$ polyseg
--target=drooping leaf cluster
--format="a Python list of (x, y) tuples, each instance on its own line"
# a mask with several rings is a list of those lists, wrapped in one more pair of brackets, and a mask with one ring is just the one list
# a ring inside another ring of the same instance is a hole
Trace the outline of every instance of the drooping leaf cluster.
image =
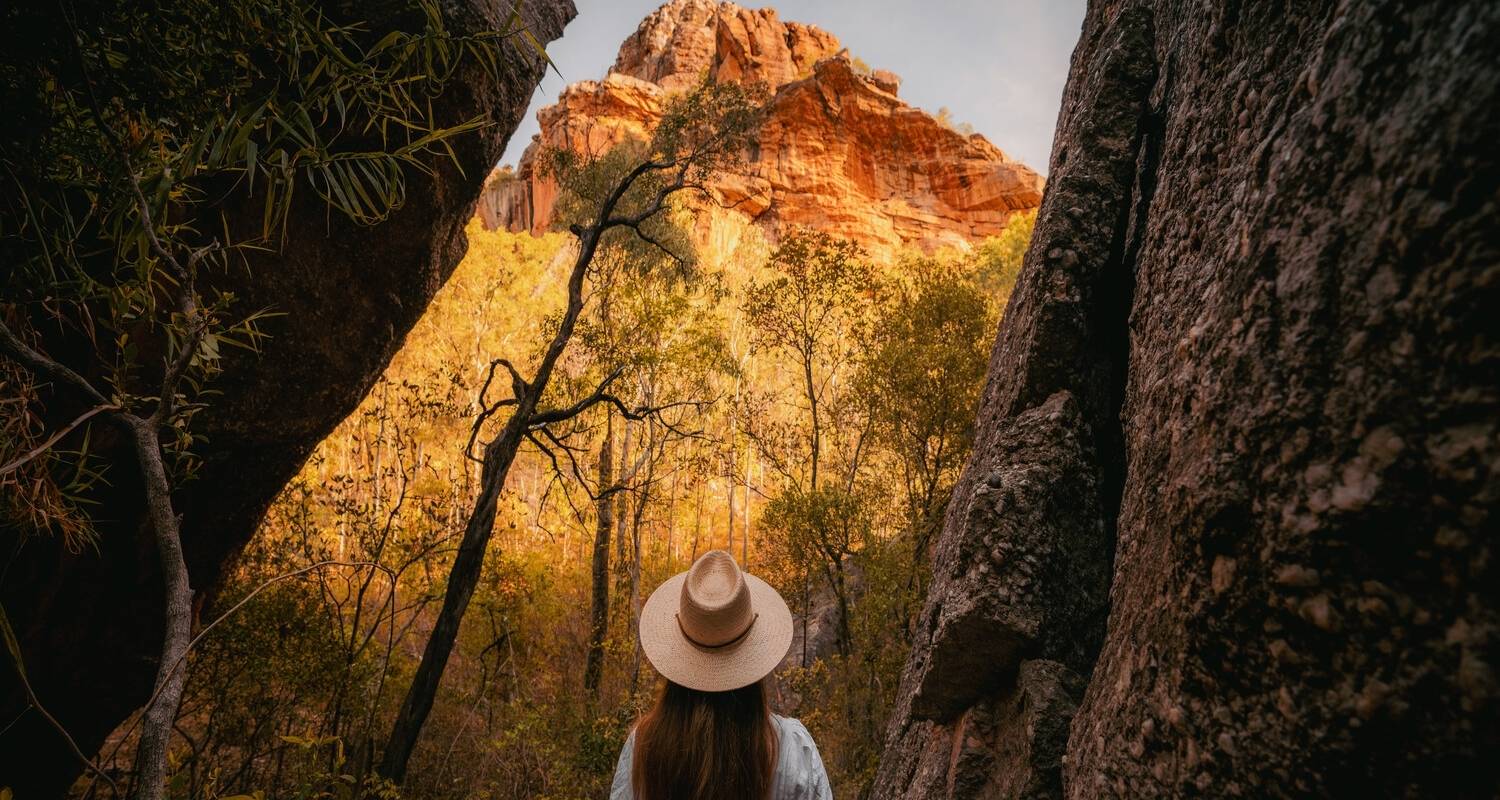
[[(191, 470), (192, 417), (209, 398), (208, 384), (230, 348), (257, 349), (269, 309), (238, 309), (234, 294), (216, 287), (214, 277), (247, 265), (237, 252), (281, 246), (291, 215), (341, 216), (361, 226), (379, 222), (404, 203), (410, 178), (457, 159), (452, 140), (490, 124), (486, 118), (452, 119), (437, 99), (478, 70), (490, 80), (501, 80), (508, 46), (531, 55), (540, 46), (520, 22), (520, 2), (498, 11), (491, 30), (467, 20), (456, 33), (454, 11), (435, 0), (360, 5), (306, 0), (65, 0), (57, 4), (7, 3), (0, 14), (0, 104), (8, 118), (0, 130), (0, 316), (28, 342), (38, 330), (68, 345), (54, 355), (95, 382), (111, 402), (126, 410), (154, 401), (155, 378), (181, 356), (189, 361), (164, 439), (179, 478)], [(75, 505), (90, 482), (60, 476), (93, 473), (60, 446), (7, 478), (37, 488), (4, 510), (12, 517), (45, 520), (67, 533), (87, 518)], [(1, 463), (39, 444), (41, 396), (23, 392), (35, 401), (0, 409), (6, 428), (28, 432), (0, 446)]]

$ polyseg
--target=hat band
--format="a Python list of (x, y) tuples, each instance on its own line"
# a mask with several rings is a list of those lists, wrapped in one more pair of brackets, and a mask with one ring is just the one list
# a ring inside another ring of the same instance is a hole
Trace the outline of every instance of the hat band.
[(730, 640), (714, 645), (702, 643), (693, 637), (682, 624), (680, 613), (676, 613), (674, 616), (683, 635), (687, 640), (696, 646), (707, 649), (719, 649), (733, 645), (746, 637), (758, 619), (758, 613), (754, 614), (749, 624), (738, 634)]

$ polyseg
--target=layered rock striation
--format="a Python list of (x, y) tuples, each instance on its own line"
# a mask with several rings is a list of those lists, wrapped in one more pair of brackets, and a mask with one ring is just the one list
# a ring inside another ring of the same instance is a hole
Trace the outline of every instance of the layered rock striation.
[(574, 83), (538, 115), (541, 130), (513, 172), (494, 175), (480, 202), (479, 213), (487, 226), (539, 232), (551, 225), (557, 189), (537, 163), (546, 147), (596, 154), (625, 139), (647, 137), (671, 94), (691, 89), (706, 74), (718, 80), (764, 82), (774, 93), (766, 122), (744, 175), (726, 176), (715, 182), (713, 203), (754, 222), (773, 239), (790, 226), (807, 226), (856, 240), (878, 256), (909, 246), (931, 251), (946, 246), (966, 247), (972, 240), (999, 233), (1014, 214), (1035, 208), (1041, 200), (1042, 178), (979, 135), (960, 133), (898, 97), (899, 79), (889, 72), (867, 70), (850, 57), (835, 37), (813, 26), (781, 21), (773, 9), (751, 10), (712, 0), (674, 0), (651, 14), (621, 47), (615, 65), (603, 80)]
[(956, 489), (934, 555), (934, 574), (874, 788), (875, 798), (1494, 797), (1500, 789), (1499, 581), (1493, 551), (1500, 494), (1500, 344), (1491, 311), (1500, 300), (1500, 156), (1500, 7), (1484, 2), (1310, 2), (1278, 9), (1175, 0), (1092, 3), (1073, 60), (1036, 231), (993, 352), (972, 457)]

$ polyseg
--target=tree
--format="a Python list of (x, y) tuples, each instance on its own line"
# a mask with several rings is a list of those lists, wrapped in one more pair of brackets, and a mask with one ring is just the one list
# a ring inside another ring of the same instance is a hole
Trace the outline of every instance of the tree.
[(1016, 214), (1008, 222), (1000, 234), (986, 239), (976, 248), (973, 257), (973, 282), (997, 309), (1003, 310), (1019, 275), (1025, 253), (1030, 241), (1037, 215), (1035, 210)]
[(897, 281), (865, 339), (854, 384), (876, 426), (876, 435), (897, 456), (904, 480), (908, 522), (914, 535), (915, 556), (920, 563), (946, 504), (947, 492), (967, 454), (980, 385), (987, 363), (987, 347), (994, 319), (988, 299), (973, 280), (973, 264), (912, 257), (902, 265), (903, 280)]
[[(110, 423), (118, 446), (132, 450), (140, 474), (146, 518), (158, 555), (165, 591), (163, 637), (152, 694), (141, 716), (134, 795), (153, 799), (163, 795), (168, 746), (183, 691), (195, 600), (183, 554), (172, 488), (194, 468), (192, 420), (210, 396), (207, 387), (228, 347), (254, 350), (265, 310), (236, 310), (233, 294), (214, 290), (210, 280), (236, 266), (243, 249), (278, 247), (297, 186), (357, 224), (374, 224), (402, 203), (407, 172), (432, 169), (432, 160), (453, 155), (447, 141), (484, 125), (479, 118), (446, 129), (435, 124), (429, 103), (468, 58), (498, 70), (497, 49), (510, 30), (469, 37), (449, 35), (438, 4), (419, 1), (404, 25), (376, 37), (359, 25), (336, 23), (308, 0), (269, 0), (255, 3), (183, 4), (164, 16), (131, 4), (62, 5), (58, 13), (25, 10), (7, 16), (7, 23), (62, 45), (5, 74), (4, 99), (20, 122), (2, 140), (8, 190), (2, 223), (8, 272), (0, 280), (0, 353), (29, 374), (28, 402), (0, 414), (45, 417), (46, 407), (87, 409), (0, 469), (0, 477), (25, 469), (44, 486), (72, 458), (79, 473), (89, 474), (85, 456), (70, 456), (54, 446), (96, 418)], [(53, 504), (31, 515), (37, 529), (87, 536), (69, 495), (91, 488), (84, 484), (30, 496)], [(261, 225), (231, 225), (219, 205), (229, 194), (264, 199)], [(29, 704), (42, 709), (13, 650)], [(76, 757), (101, 774), (73, 744)], [(190, 36), (160, 36), (162, 27)]]
[(858, 244), (818, 232), (799, 230), (792, 232), (772, 254), (767, 266), (775, 272), (772, 278), (752, 283), (745, 293), (744, 310), (756, 333), (756, 344), (764, 349), (790, 355), (800, 378), (807, 423), (807, 462), (806, 487), (809, 492), (818, 490), (830, 386), (854, 355), (854, 332), (876, 288), (872, 270)]
[[(742, 156), (759, 118), (759, 91), (737, 85), (708, 82), (670, 103), (649, 142), (626, 143), (592, 160), (569, 152), (555, 153), (553, 167), (562, 191), (561, 218), (578, 220), (568, 226), (578, 245), (568, 277), (566, 305), (529, 379), (506, 358), (492, 361), (469, 442), (471, 451), (492, 416), (509, 407), (507, 423), (482, 447), (480, 488), (452, 566), (443, 603), (419, 665), (394, 722), (381, 767), (381, 774), (398, 783), (404, 779), (410, 757), (429, 713), (465, 611), (480, 577), (485, 550), (493, 531), (497, 503), (510, 467), (524, 442), (552, 455), (554, 451), (549, 426), (567, 422), (601, 404), (610, 404), (626, 419), (643, 419), (652, 409), (630, 408), (611, 391), (621, 371), (612, 371), (582, 397), (556, 406), (542, 407), (560, 360), (580, 321), (596, 256), (604, 249), (648, 246), (678, 261), (666, 215), (671, 199), (681, 191), (702, 190), (708, 176), (734, 165)], [(499, 368), (509, 376), (510, 396), (490, 402), (487, 393)]]
[(591, 600), (589, 641), (583, 681), (585, 692), (596, 698), (603, 669), (604, 647), (609, 618), (609, 549), (611, 529), (614, 525), (615, 495), (605, 489), (615, 485), (612, 461), (614, 443), (612, 419), (606, 419), (606, 436), (599, 448), (597, 462), (599, 492), (595, 503), (596, 513), (596, 530), (591, 559)]
[[(596, 279), (599, 312), (580, 328), (573, 358), (583, 373), (574, 380), (620, 372), (616, 383), (638, 408), (659, 409), (641, 421), (620, 417), (619, 460), (615, 462), (616, 414), (609, 406), (603, 407), (603, 438), (597, 456), (598, 476), (593, 489), (579, 472), (557, 474), (591, 493), (595, 510), (594, 545), (591, 561), (591, 613), (584, 686), (591, 699), (597, 699), (610, 621), (610, 540), (615, 539), (617, 560), (616, 593), (622, 595), (629, 586), (634, 614), (639, 587), (639, 528), (658, 476), (656, 470), (672, 443), (701, 435), (692, 427), (713, 399), (712, 376), (728, 369), (722, 333), (707, 310), (718, 294), (714, 282), (668, 258), (647, 273), (628, 265), (659, 254), (649, 252), (606, 259)], [(572, 438), (591, 435), (591, 426), (579, 425), (556, 431), (547, 444), (552, 450), (573, 451)]]
[(838, 608), (836, 646), (841, 654), (848, 655), (851, 642), (849, 623), (851, 599), (846, 573), (847, 560), (857, 552), (863, 544), (871, 524), (867, 506), (869, 500), (845, 486), (827, 485), (817, 489), (805, 490), (795, 487), (773, 499), (765, 508), (761, 520), (762, 528), (777, 540), (777, 545), (785, 551), (782, 563), (800, 573), (804, 581), (814, 569), (833, 593)]
[[(791, 558), (784, 560), (809, 571), (816, 568), (834, 594), (840, 610), (837, 644), (841, 653), (848, 650), (846, 561), (864, 535), (865, 519), (858, 511), (853, 487), (865, 450), (865, 426), (855, 419), (853, 441), (842, 455), (844, 479), (832, 484), (820, 483), (826, 440), (835, 411), (843, 418), (856, 409), (837, 388), (840, 376), (857, 355), (857, 334), (878, 290), (874, 273), (859, 245), (818, 232), (799, 230), (790, 234), (772, 254), (767, 265), (774, 277), (749, 285), (743, 309), (755, 332), (756, 346), (789, 357), (799, 381), (806, 440), (806, 473), (787, 462), (775, 444), (780, 432), (748, 413), (746, 431), (770, 462), (777, 463), (791, 484), (767, 507), (762, 525), (783, 539)], [(803, 573), (803, 595), (807, 594), (811, 572)]]

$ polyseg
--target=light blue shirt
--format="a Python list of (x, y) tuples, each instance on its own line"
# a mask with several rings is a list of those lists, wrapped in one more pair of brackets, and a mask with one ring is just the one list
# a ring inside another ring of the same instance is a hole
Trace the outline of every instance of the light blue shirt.
[[(772, 719), (778, 738), (778, 760), (770, 800), (832, 800), (833, 797), (824, 766), (813, 739), (803, 724), (798, 720), (772, 715)], [(609, 796), (610, 800), (636, 800), (631, 784), (634, 736), (633, 730), (621, 751)]]

